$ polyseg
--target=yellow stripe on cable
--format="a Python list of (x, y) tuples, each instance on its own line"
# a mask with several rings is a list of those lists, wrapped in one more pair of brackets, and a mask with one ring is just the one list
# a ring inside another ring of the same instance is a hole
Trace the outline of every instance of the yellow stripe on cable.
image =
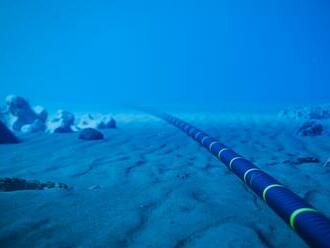
[(272, 184), (270, 185), (269, 185), (264, 189), (262, 194), (264, 202), (265, 200), (266, 202), (266, 194), (269, 189), (276, 187), (285, 187), (283, 185), (277, 184)]
[(221, 159), (221, 157), (220, 157), (222, 152), (227, 151), (225, 150), (229, 150), (229, 148), (225, 148), (221, 149), (218, 153), (218, 158)]
[(250, 173), (252, 171), (260, 171), (260, 169), (256, 168), (250, 168), (252, 169), (248, 169), (244, 174), (243, 179), (246, 184), (246, 178), (249, 172)]
[(209, 136), (204, 136), (201, 142), (202, 145), (204, 145), (204, 141), (210, 138)]
[(240, 159), (244, 159), (241, 157), (235, 157), (232, 159), (231, 160), (229, 164), (229, 168), (232, 169), (232, 164), (235, 160)]
[(216, 141), (213, 141), (209, 146), (209, 150), (211, 151), (212, 150), (212, 146), (217, 143), (220, 143)]

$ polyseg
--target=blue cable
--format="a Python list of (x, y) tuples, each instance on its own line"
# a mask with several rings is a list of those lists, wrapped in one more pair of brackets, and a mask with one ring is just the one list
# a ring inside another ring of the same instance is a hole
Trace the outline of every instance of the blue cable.
[(274, 212), (282, 218), (306, 243), (312, 247), (330, 247), (330, 223), (329, 219), (306, 202), (301, 198), (279, 182), (246, 159), (204, 132), (179, 119), (167, 114), (147, 110), (148, 112), (168, 122), (177, 127), (190, 136), (208, 150), (221, 161), (251, 189), (272, 208)]

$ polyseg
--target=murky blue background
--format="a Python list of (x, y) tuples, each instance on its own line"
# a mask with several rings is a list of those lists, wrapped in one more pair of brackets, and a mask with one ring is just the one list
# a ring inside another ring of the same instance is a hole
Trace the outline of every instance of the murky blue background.
[(231, 0), (226, 1), (196, 0), (136, 1), (132, 0), (102, 1), (73, 1), (55, 0), (47, 1), (39, 0), (23, 1), (1, 0), (0, 5), (0, 99), (11, 93), (27, 97), (34, 103), (69, 108), (84, 106), (96, 108), (127, 104), (162, 106), (188, 106), (196, 108), (217, 109), (226, 106), (233, 109), (298, 104), (320, 103), (329, 101), (330, 80), (330, 3), (324, 0), (306, 1), (256, 1)]

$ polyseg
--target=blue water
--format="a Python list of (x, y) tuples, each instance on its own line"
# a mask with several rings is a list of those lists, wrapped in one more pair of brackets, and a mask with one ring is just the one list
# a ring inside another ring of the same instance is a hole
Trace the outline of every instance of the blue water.
[(49, 106), (61, 106), (65, 108), (71, 108), (75, 106), (108, 106), (129, 104), (140, 105), (202, 108), (208, 110), (224, 107), (228, 109), (256, 108), (257, 107), (329, 102), (330, 56), (330, 10), (328, 1), (257, 1), (210, 1), (70, 1), (15, 1), (5, 0), (0, 2), (0, 78), (1, 86), (0, 99), (11, 93), (28, 97), (31, 101), (45, 103)]

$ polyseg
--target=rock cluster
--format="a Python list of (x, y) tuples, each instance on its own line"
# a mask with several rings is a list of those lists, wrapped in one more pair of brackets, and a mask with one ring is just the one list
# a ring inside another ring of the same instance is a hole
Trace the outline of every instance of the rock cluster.
[(294, 107), (285, 109), (281, 111), (280, 110), (279, 117), (281, 117), (293, 119), (312, 119), (317, 120), (330, 119), (330, 105), (319, 105), (321, 106), (303, 107)]
[(86, 114), (81, 117), (77, 126), (81, 129), (88, 128), (102, 129), (109, 128), (116, 128), (116, 123), (114, 119), (111, 116), (107, 115), (97, 115), (93, 116), (90, 114)]
[[(0, 126), (1, 128), (1, 138), (8, 137), (11, 129), (13, 131), (27, 133), (46, 131), (50, 133), (67, 133), (82, 130), (79, 136), (80, 139), (87, 139), (92, 140), (99, 139), (103, 139), (103, 134), (95, 129), (116, 128), (116, 121), (109, 115), (104, 115), (98, 114), (93, 116), (90, 114), (85, 114), (78, 120), (78, 124), (75, 123), (76, 119), (73, 113), (63, 110), (58, 110), (54, 118), (48, 121), (48, 113), (44, 107), (38, 105), (32, 108), (27, 100), (19, 96), (11, 95), (6, 98), (6, 102), (5, 106), (1, 107), (0, 116), (0, 120), (2, 120), (5, 126)], [(6, 125), (9, 130), (4, 129)], [(12, 133), (11, 137), (15, 137)]]
[(281, 111), (278, 116), (285, 119), (292, 120), (296, 120), (301, 123), (296, 132), (297, 135), (302, 136), (313, 136), (326, 135), (330, 133), (330, 104), (324, 105), (315, 106), (309, 107), (295, 107), (286, 109)]
[(75, 119), (74, 115), (71, 113), (67, 111), (63, 110), (58, 110), (56, 115), (55, 118), (48, 122), (47, 127), (48, 132), (53, 133), (65, 133), (74, 131), (74, 127), (73, 127)]

